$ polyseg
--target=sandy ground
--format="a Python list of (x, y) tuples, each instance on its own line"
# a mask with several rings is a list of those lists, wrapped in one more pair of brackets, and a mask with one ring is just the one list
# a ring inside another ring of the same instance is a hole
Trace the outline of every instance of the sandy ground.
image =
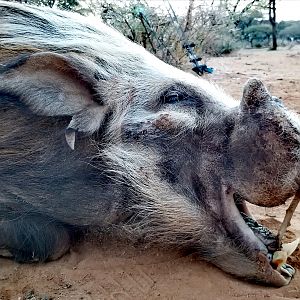
[[(211, 265), (201, 261), (194, 254), (184, 255), (171, 250), (151, 249), (146, 249), (142, 246), (114, 240), (106, 237), (102, 241), (97, 243), (85, 242), (75, 247), (65, 256), (57, 261), (45, 264), (21, 265), (6, 259), (0, 259), (0, 300), (17, 299), (49, 299), (207, 299), (294, 299), (300, 299), (300, 278), (299, 271), (289, 286), (278, 289), (265, 287), (252, 284), (233, 278)], [(263, 79), (272, 93), (282, 98), (288, 106), (300, 112), (300, 47), (295, 47), (291, 49), (280, 49), (276, 53), (265, 50), (244, 50), (227, 57), (210, 59), (208, 64), (216, 68), (215, 73), (208, 78), (222, 86), (228, 93), (237, 98), (241, 98), (242, 86), (249, 77), (257, 77)], [(282, 220), (287, 205), (277, 208), (267, 209), (251, 206), (254, 215), (268, 226), (276, 230)], [(300, 236), (300, 207), (298, 207), (289, 230), (288, 237)], [(290, 262), (300, 269), (300, 253), (299, 248)]]

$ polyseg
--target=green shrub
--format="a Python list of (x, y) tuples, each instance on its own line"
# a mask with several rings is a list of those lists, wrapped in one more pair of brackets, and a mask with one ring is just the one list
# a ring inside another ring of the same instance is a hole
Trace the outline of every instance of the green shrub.
[(289, 38), (300, 39), (300, 22), (297, 22), (293, 24), (287, 27), (286, 27), (279, 32), (279, 36), (282, 38)]
[(244, 38), (248, 41), (250, 42), (252, 47), (261, 47), (265, 44), (266, 46), (269, 42), (270, 37), (272, 33), (272, 29), (271, 25), (265, 24), (256, 24), (258, 25), (254, 25), (250, 26), (244, 30)]

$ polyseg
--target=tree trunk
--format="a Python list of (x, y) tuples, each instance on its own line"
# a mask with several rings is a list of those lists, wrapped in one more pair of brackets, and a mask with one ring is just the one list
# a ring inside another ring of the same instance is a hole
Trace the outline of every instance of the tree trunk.
[(277, 48), (277, 38), (276, 13), (276, 0), (269, 0), (269, 20), (271, 24), (272, 28), (272, 45), (271, 50), (276, 50)]

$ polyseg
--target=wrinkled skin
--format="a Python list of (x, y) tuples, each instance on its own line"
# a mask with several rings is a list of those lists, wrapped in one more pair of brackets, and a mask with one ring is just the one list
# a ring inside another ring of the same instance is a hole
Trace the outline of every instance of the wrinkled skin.
[[(205, 81), (166, 65), (105, 26), (94, 30), (96, 35), (93, 41), (99, 48), (96, 55), (91, 45), (79, 54), (75, 52), (81, 45), (72, 46), (73, 39), (65, 34), (68, 46), (64, 47), (51, 34), (79, 27), (82, 40), (89, 39), (90, 29), (84, 22), (76, 23), (73, 15), (27, 8), (14, 4), (0, 3), (0, 26), (5, 29), (0, 41), (4, 46), (0, 53), (0, 117), (2, 121), (0, 131), (0, 252), (22, 262), (43, 261), (56, 259), (63, 255), (81, 230), (91, 226), (106, 227), (113, 226), (143, 237), (145, 241), (197, 251), (200, 256), (233, 275), (275, 286), (282, 286), (289, 283), (294, 273), (293, 267), (285, 266), (287, 273), (274, 270), (270, 263), (270, 256), (276, 249), (276, 238), (271, 236), (270, 241), (262, 234), (253, 231), (242, 218), (241, 212), (248, 214), (245, 201), (262, 206), (278, 206), (298, 191), (300, 154), (300, 128), (297, 116), (289, 112), (277, 98), (271, 96), (260, 80), (254, 79), (248, 80), (240, 103), (233, 101), (221, 91)], [(34, 26), (27, 30), (31, 37), (17, 35), (27, 26)], [(110, 56), (103, 49), (105, 43), (110, 43)], [(63, 26), (67, 17), (70, 28)], [(50, 23), (53, 27), (51, 32), (47, 32)], [(13, 44), (18, 50), (11, 51)]]

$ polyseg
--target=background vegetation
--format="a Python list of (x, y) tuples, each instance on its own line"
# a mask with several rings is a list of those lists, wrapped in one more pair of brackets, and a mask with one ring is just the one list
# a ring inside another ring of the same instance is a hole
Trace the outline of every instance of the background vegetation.
[(92, 14), (99, 17), (106, 23), (114, 27), (134, 42), (138, 43), (163, 60), (176, 66), (186, 63), (188, 58), (182, 45), (195, 43), (195, 53), (202, 56), (212, 55), (216, 56), (227, 54), (240, 47), (267, 47), (276, 50), (277, 45), (292, 45), (300, 41), (300, 21), (288, 21), (276, 22), (276, 0), (209, 0), (197, 1), (191, 0), (187, 1), (188, 7), (187, 12), (177, 12), (172, 6), (172, 1), (161, 0), (159, 6), (157, 1), (145, 0), (125, 0), (121, 1), (111, 0), (21, 0), (17, 2), (46, 6), (75, 11), (84, 15)]

